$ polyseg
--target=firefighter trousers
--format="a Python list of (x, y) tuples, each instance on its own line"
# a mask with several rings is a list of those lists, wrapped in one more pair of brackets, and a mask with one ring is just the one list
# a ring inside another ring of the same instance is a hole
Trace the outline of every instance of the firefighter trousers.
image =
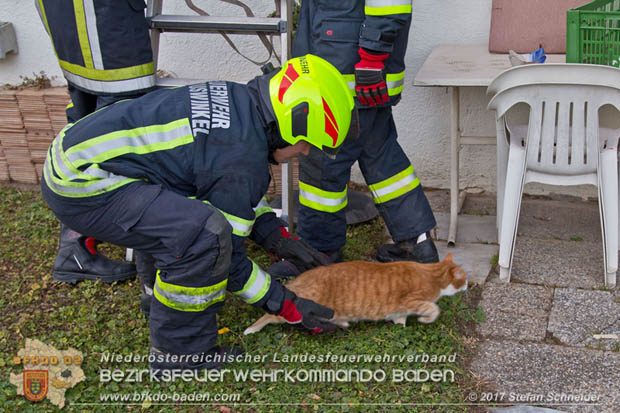
[(335, 160), (326, 156), (320, 151), (313, 148), (308, 156), (300, 156), (300, 204), (298, 234), (315, 248), (324, 251), (336, 250), (344, 246), (346, 239), (346, 230), (345, 209), (347, 202), (346, 193), (352, 165), (357, 161), (372, 194), (375, 204), (386, 224), (394, 241), (398, 242), (414, 238), (421, 234), (431, 230), (437, 224), (422, 187), (409, 160), (397, 141), (397, 133), (392, 114), (392, 108), (388, 106), (374, 109), (359, 109), (360, 134), (357, 139), (345, 141)]
[(208, 351), (216, 344), (217, 330), (216, 314), (221, 308), (224, 302), (232, 249), (230, 225), (225, 218), (215, 207), (194, 199), (190, 199), (155, 185), (137, 181), (118, 189), (111, 201), (97, 208), (86, 208), (83, 214), (63, 215), (61, 210), (53, 210), (61, 222), (86, 235), (147, 254), (154, 258), (157, 272), (154, 288), (154, 296), (150, 309), (150, 329), (151, 345), (165, 352), (175, 354), (195, 354)]

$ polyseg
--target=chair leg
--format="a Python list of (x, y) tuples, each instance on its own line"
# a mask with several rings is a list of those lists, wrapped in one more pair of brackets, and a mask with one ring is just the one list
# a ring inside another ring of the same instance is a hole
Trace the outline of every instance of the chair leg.
[(508, 151), (509, 147), (506, 132), (506, 126), (503, 118), (501, 118), (496, 120), (497, 142), (496, 150), (497, 154), (496, 159), (497, 164), (496, 168), (497, 178), (497, 185), (496, 189), (497, 193), (497, 201), (496, 224), (498, 232), (498, 240), (500, 239), (501, 229), (501, 220), (503, 208), (507, 166), (508, 160)]
[(605, 276), (605, 286), (609, 288), (614, 288), (616, 281), (616, 274), (618, 266), (618, 190), (618, 174), (617, 147), (603, 149), (600, 155), (599, 162), (598, 178), (599, 206), (604, 256)]
[(525, 180), (525, 167), (526, 153), (525, 149), (519, 146), (511, 144), (509, 151), (502, 213), (501, 222), (499, 257), (500, 273), (500, 280), (508, 282), (510, 278), (511, 271), (519, 217), (523, 187)]

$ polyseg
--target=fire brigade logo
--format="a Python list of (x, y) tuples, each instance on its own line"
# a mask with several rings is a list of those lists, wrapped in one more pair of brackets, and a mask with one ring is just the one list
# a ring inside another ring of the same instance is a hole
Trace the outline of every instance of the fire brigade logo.
[(81, 367), (83, 360), (83, 354), (75, 349), (71, 348), (61, 351), (40, 341), (26, 338), (25, 348), (20, 349), (17, 355), (13, 357), (13, 364), (23, 366), (23, 370), (18, 373), (10, 373), (10, 383), (16, 386), (16, 394), (25, 396), (31, 402), (40, 402), (47, 398), (53, 404), (62, 409), (65, 405), (65, 394), (67, 390), (74, 387), (80, 382), (85, 381), (85, 376)]
[(23, 390), (26, 398), (34, 402), (38, 402), (44, 399), (48, 392), (49, 387), (48, 385), (49, 381), (48, 370), (23, 370)]

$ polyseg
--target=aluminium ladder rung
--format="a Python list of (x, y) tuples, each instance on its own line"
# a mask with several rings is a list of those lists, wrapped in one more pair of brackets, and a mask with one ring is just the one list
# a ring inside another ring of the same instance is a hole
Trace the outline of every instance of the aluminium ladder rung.
[(176, 15), (163, 15), (159, 14), (150, 18), (150, 28), (158, 30), (172, 32), (187, 32), (206, 33), (223, 31), (233, 34), (246, 34), (259, 32), (274, 33), (280, 33), (286, 30), (286, 23), (277, 17), (235, 17)]

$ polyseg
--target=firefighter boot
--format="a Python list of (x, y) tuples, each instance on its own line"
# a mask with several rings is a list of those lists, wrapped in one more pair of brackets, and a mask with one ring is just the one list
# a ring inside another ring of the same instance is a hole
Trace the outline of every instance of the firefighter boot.
[(53, 279), (58, 281), (70, 283), (75, 283), (82, 280), (95, 280), (99, 279), (104, 282), (112, 282), (124, 280), (132, 278), (136, 276), (136, 270), (133, 264), (110, 259), (102, 255), (97, 253), (95, 245), (86, 237), (61, 224), (59, 248), (53, 267)]
[(439, 262), (438, 252), (429, 232), (427, 232), (414, 239), (405, 240), (395, 244), (385, 244), (376, 249), (376, 259), (381, 262), (406, 261), (414, 261), (422, 263), (434, 263)]
[(137, 251), (135, 251), (136, 268), (138, 273), (138, 277), (140, 281), (141, 291), (141, 310), (144, 315), (148, 319), (150, 311), (151, 300), (153, 296), (153, 291), (156, 275), (155, 259), (149, 254)]

